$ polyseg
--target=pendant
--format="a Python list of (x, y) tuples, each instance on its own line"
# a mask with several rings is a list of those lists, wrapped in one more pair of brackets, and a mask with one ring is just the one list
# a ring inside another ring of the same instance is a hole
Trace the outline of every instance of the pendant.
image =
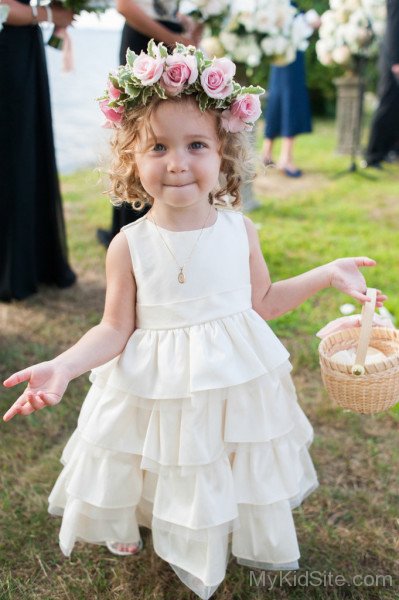
[(183, 272), (183, 268), (182, 266), (178, 275), (178, 282), (182, 284), (185, 283), (185, 276)]

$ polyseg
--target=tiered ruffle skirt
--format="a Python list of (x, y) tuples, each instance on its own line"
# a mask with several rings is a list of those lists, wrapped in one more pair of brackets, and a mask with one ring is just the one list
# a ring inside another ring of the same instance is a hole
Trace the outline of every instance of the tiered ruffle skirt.
[(138, 525), (150, 526), (155, 552), (170, 564), (180, 578), (202, 598), (209, 598), (224, 578), (230, 550), (240, 564), (269, 569), (298, 568), (299, 550), (291, 511), (317, 486), (317, 478), (308, 450), (313, 434), (313, 429), (297, 402), (286, 350), (253, 309), (191, 327), (166, 330), (136, 330), (120, 356), (91, 373), (92, 385), (82, 407), (77, 428), (65, 448), (61, 459), (64, 467), (49, 497), (49, 513), (63, 516), (60, 534), (60, 547), (65, 555), (69, 556), (77, 540), (102, 544), (108, 541), (133, 542), (140, 538)]

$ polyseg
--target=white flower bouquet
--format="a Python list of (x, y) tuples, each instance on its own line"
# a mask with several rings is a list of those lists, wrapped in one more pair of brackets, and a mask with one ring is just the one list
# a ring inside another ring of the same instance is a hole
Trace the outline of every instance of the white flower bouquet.
[(228, 0), (187, 0), (181, 4), (180, 9), (181, 12), (189, 16), (196, 21), (201, 23), (210, 30), (211, 34), (217, 37), (222, 30), (224, 23), (230, 14), (231, 4)]
[(384, 30), (386, 17), (385, 0), (330, 0), (330, 9), (321, 15), (321, 25), (319, 31), (319, 39), (316, 44), (316, 51), (318, 59), (325, 66), (337, 64), (353, 68), (359, 59), (377, 56), (379, 43)]
[[(76, 15), (80, 15), (82, 12), (95, 13), (99, 14), (104, 12), (110, 8), (114, 7), (114, 0), (52, 0), (52, 6), (59, 6), (71, 10)], [(57, 49), (63, 49), (65, 40), (67, 40), (67, 46), (70, 47), (70, 41), (68, 41), (68, 36), (65, 29), (56, 27), (46, 44)], [(70, 70), (72, 67), (72, 58), (69, 50), (68, 49), (66, 62), (71, 63), (71, 67), (65, 67), (65, 70)], [(41, 0), (44, 5), (45, 1)]]
[(1, 31), (3, 27), (3, 23), (6, 21), (9, 11), (9, 6), (7, 5), (1, 4), (1, 1), (0, 4), (0, 31)]
[(226, 51), (235, 62), (242, 63), (251, 69), (265, 62), (269, 62), (282, 66), (290, 63), (295, 60), (297, 50), (305, 50), (308, 45), (308, 39), (314, 31), (313, 25), (318, 16), (314, 9), (305, 14), (299, 12), (297, 8), (291, 5), (289, 0), (255, 0), (255, 2), (245, 10), (232, 11), (231, 17), (225, 31), (220, 34), (220, 40)]

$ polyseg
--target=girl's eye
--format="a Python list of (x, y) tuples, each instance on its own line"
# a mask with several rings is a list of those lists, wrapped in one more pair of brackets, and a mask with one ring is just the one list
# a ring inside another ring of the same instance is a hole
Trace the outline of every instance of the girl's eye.
[(193, 149), (195, 150), (204, 148), (206, 146), (201, 142), (192, 142), (190, 145), (191, 149)]
[(153, 151), (158, 152), (164, 151), (166, 148), (163, 144), (159, 143), (158, 143), (154, 145), (152, 149)]

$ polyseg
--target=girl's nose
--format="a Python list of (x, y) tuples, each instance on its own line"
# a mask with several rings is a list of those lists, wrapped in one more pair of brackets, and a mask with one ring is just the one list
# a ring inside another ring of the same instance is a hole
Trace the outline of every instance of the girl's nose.
[(175, 151), (174, 152), (170, 152), (167, 167), (168, 172), (182, 172), (187, 171), (188, 166), (187, 165), (187, 160), (183, 151)]

